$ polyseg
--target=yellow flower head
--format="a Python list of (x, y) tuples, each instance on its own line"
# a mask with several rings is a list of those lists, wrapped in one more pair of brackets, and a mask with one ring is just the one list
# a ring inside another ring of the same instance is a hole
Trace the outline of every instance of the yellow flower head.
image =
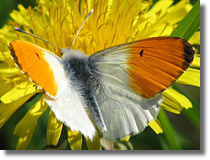
[[(0, 95), (1, 99), (0, 106), (0, 128), (4, 125), (13, 114), (26, 102), (31, 98), (35, 98), (36, 102), (19, 122), (14, 129), (14, 134), (19, 136), (19, 140), (16, 149), (26, 149), (34, 133), (38, 119), (46, 111), (48, 107), (44, 100), (42, 92), (33, 82), (29, 81), (26, 75), (22, 74), (20, 70), (16, 67), (13, 61), (10, 57), (7, 46), (11, 41), (19, 39), (31, 42), (41, 47), (49, 50), (61, 57), (61, 51), (52, 45), (35, 38), (19, 32), (15, 32), (13, 28), (17, 27), (44, 39), (62, 48), (71, 47), (72, 42), (78, 30), (84, 21), (91, 9), (95, 10), (83, 27), (73, 45), (73, 49), (78, 49), (88, 55), (90, 55), (98, 51), (114, 45), (120, 44), (150, 37), (165, 36), (169, 36), (176, 26), (182, 20), (192, 7), (187, 0), (183, 0), (173, 6), (173, 0), (160, 0), (153, 6), (152, 1), (106, 0), (97, 0), (99, 1), (89, 0), (74, 1), (68, 0), (39, 0), (36, 8), (25, 8), (21, 5), (18, 5), (19, 11), (14, 10), (10, 15), (12, 19), (0, 31)], [(184, 108), (188, 108), (192, 107), (191, 102), (184, 96), (172, 88), (164, 92), (165, 97), (162, 108), (175, 113), (179, 113)], [(63, 124), (56, 119), (54, 113), (50, 111), (47, 128), (47, 139), (48, 145), (57, 145), (62, 132)], [(199, 86), (200, 64), (198, 55), (192, 64), (193, 68), (189, 68), (187, 72), (179, 79), (178, 83), (194, 85)], [(81, 134), (68, 128), (67, 127), (68, 139), (71, 149), (81, 149), (83, 140)], [(101, 149), (99, 134), (92, 143), (89, 139), (85, 139), (88, 149)], [(157, 133), (161, 133), (162, 129), (158, 119), (149, 124), (152, 129)], [(193, 44), (200, 44), (199, 32), (196, 32), (189, 41)]]

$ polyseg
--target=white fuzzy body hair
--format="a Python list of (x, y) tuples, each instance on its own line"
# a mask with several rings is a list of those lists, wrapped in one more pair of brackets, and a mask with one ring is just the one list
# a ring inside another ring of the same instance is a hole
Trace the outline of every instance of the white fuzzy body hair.
[[(81, 132), (84, 136), (90, 138), (90, 140), (93, 140), (96, 133), (95, 127), (90, 119), (88, 114), (87, 111), (87, 107), (86, 103), (85, 103), (79, 88), (77, 90), (76, 86), (78, 85), (79, 87), (79, 81), (78, 84), (73, 84), (76, 82), (72, 82), (70, 78), (72, 76), (70, 71), (70, 75), (67, 75), (63, 65), (63, 60), (53, 55), (46, 54), (46, 58), (52, 69), (54, 73), (55, 79), (58, 86), (58, 93), (56, 97), (52, 97), (47, 94), (45, 94), (45, 100), (46, 102), (54, 113), (57, 119), (62, 122), (67, 126), (73, 131), (74, 130)], [(79, 52), (67, 52), (64, 57), (65, 60), (72, 57), (70, 56), (72, 55), (77, 56)]]
[(65, 54), (63, 54), (62, 59), (67, 61), (72, 58), (84, 59), (88, 60), (88, 57), (90, 57), (81, 51), (79, 50), (75, 50), (68, 48), (66, 48), (61, 51), (65, 52)]

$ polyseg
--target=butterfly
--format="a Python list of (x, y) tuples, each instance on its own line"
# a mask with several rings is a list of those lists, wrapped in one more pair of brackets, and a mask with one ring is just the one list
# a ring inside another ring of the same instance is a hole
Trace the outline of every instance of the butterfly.
[(101, 50), (89, 56), (80, 51), (67, 48), (62, 50), (63, 56), (59, 57), (49, 51), (29, 42), (19, 40), (13, 41), (9, 44), (9, 48), (11, 56), (19, 68), (36, 84), (44, 91), (45, 101), (54, 113), (57, 119), (73, 130), (79, 131), (86, 137), (93, 141), (97, 130), (95, 126), (103, 133), (103, 137), (112, 140), (121, 139), (129, 135), (135, 135), (140, 133), (147, 127), (149, 122), (153, 121), (157, 117), (163, 98), (162, 92), (172, 86), (177, 79), (185, 72), (192, 62), (195, 54), (193, 47), (187, 40), (175, 37), (154, 37), (118, 45)]

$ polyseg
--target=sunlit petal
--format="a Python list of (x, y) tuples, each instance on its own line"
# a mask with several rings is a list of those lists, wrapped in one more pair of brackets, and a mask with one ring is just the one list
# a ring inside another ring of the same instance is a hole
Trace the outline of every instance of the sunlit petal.
[(32, 138), (36, 127), (36, 123), (34, 123), (31, 127), (27, 129), (27, 131), (22, 134), (19, 139), (16, 147), (16, 150), (25, 150), (30, 142)]
[(68, 136), (68, 141), (71, 149), (74, 150), (81, 150), (82, 146), (82, 134), (76, 131), (73, 131), (69, 128), (67, 128)]
[(175, 90), (175, 89), (172, 88), (163, 92), (164, 96), (164, 100), (162, 105), (161, 106), (162, 108), (171, 112), (179, 114), (182, 109), (184, 108), (189, 109), (187, 108), (192, 108), (192, 104), (191, 103), (186, 97)]
[(101, 150), (102, 149), (100, 145), (100, 138), (98, 134), (97, 134), (94, 139), (92, 143), (90, 140), (90, 139), (85, 138), (86, 144), (89, 150)]
[(51, 110), (50, 112), (48, 121), (47, 132), (47, 139), (48, 145), (55, 145), (55, 146), (57, 145), (60, 138), (63, 126), (63, 123), (62, 123), (56, 119), (56, 118), (53, 112)]
[(42, 96), (34, 106), (32, 106), (26, 114), (16, 126), (14, 132), (14, 134), (20, 136), (18, 137), (22, 137), (29, 128), (31, 128), (32, 125), (33, 127), (33, 124), (37, 123), (37, 121), (39, 118), (47, 108), (48, 107), (44, 100), (44, 96)]
[(148, 124), (155, 132), (156, 134), (163, 133), (163, 130), (161, 124), (158, 119), (156, 119), (154, 120)]
[(27, 96), (22, 97), (19, 99), (15, 101), (12, 101), (11, 103), (3, 104), (5, 103), (0, 103), (0, 128), (4, 125), (11, 116), (16, 112), (19, 107), (20, 107), (35, 94), (35, 92), (33, 93), (25, 95)]

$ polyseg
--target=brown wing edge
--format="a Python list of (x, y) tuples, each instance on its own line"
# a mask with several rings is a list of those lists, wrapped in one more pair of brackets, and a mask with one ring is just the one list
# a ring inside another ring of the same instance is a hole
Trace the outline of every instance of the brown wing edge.
[[(195, 51), (193, 46), (185, 39), (178, 37), (172, 37), (175, 38), (181, 39), (181, 43), (183, 44), (183, 48), (184, 52), (183, 56), (185, 60), (183, 64), (183, 68), (185, 71), (180, 73), (180, 74), (177, 78), (170, 86), (168, 89), (169, 89), (169, 88), (173, 87), (172, 86), (179, 78), (190, 66), (192, 63), (195, 56)], [(164, 90), (161, 90), (158, 94), (162, 93), (163, 91), (168, 90), (166, 89), (162, 89)]]
[(185, 62), (183, 64), (183, 68), (186, 70), (191, 64), (195, 56), (195, 52), (194, 48), (187, 40), (183, 39), (182, 38), (183, 49), (185, 54), (183, 55), (185, 59)]

